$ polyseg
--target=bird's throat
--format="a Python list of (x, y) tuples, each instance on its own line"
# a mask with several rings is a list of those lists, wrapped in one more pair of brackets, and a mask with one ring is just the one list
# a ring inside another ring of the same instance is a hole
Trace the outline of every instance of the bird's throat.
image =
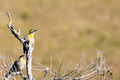
[(34, 35), (33, 34), (29, 34), (28, 37), (30, 38), (34, 38)]
[(26, 64), (26, 60), (24, 60), (20, 61), (24, 64)]

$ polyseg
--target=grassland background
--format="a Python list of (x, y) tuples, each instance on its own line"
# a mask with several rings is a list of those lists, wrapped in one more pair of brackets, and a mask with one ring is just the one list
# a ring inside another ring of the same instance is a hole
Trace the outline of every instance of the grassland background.
[[(33, 53), (33, 57), (39, 58), (40, 63), (44, 65), (48, 65), (50, 64), (49, 55), (51, 55), (53, 59), (53, 68), (55, 68), (58, 63), (59, 59), (61, 59), (63, 63), (63, 65), (66, 65), (72, 58), (72, 61), (75, 65), (79, 60), (79, 58), (83, 49), (85, 50), (86, 61), (96, 56), (96, 49), (98, 49), (102, 50), (104, 55), (113, 65), (113, 71), (114, 79), (116, 80), (120, 80), (120, 60), (119, 62), (120, 56), (120, 4), (120, 0), (0, 0), (0, 55), (2, 55), (3, 51), (3, 47), (5, 48), (5, 52), (7, 56), (17, 57), (22, 54), (22, 46), (20, 42), (11, 34), (6, 25), (8, 24), (8, 19), (6, 14), (8, 10), (10, 10), (14, 24), (16, 29), (21, 29), (22, 37), (27, 33), (29, 29), (33, 28), (38, 29), (38, 31), (35, 36), (36, 42), (35, 49)], [(40, 80), (43, 75), (42, 76), (43, 72), (33, 71), (33, 76), (36, 77), (36, 80)]]

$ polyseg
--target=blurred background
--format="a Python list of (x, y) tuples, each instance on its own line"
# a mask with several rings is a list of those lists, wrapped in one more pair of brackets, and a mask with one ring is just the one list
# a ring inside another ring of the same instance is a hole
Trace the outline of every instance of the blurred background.
[[(0, 0), (0, 51), (0, 55), (3, 55), (3, 46), (5, 49), (6, 56), (10, 56), (18, 58), (22, 53), (22, 46), (20, 42), (13, 36), (7, 27), (8, 22), (7, 11), (9, 10), (11, 13), (12, 19), (15, 26), (15, 29), (21, 29), (21, 36), (23, 37), (28, 33), (29, 29), (33, 28), (38, 30), (35, 36), (36, 41), (35, 42), (35, 49), (33, 53), (33, 57), (38, 58), (40, 63), (44, 65), (50, 65), (50, 57), (49, 57), (51, 54), (53, 61), (53, 68), (55, 69), (58, 64), (60, 58), (63, 64), (63, 67), (72, 60), (72, 63), (76, 65), (79, 61), (80, 55), (81, 57), (81, 53), (84, 49), (85, 55), (85, 59), (89, 62), (92, 57), (93, 59), (96, 55), (96, 50), (99, 49), (104, 52), (103, 53), (103, 54), (108, 61), (113, 65), (112, 71), (113, 71), (114, 80), (120, 80), (120, 61), (119, 63), (120, 55), (120, 36), (119, 38), (120, 32), (120, 0), (18, 0), (20, 1), (14, 0)], [(37, 79), (35, 80), (40, 80), (43, 76), (43, 72), (35, 71), (33, 69), (33, 76)]]

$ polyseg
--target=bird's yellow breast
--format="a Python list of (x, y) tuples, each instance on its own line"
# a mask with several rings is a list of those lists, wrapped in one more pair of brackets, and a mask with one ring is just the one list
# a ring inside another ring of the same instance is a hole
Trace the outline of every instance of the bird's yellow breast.
[(27, 36), (30, 38), (34, 38), (34, 35), (30, 34)]
[(26, 60), (24, 60), (20, 61), (24, 64), (26, 64)]
[(20, 60), (23, 64), (26, 64), (26, 60), (23, 59), (23, 57), (21, 57)]

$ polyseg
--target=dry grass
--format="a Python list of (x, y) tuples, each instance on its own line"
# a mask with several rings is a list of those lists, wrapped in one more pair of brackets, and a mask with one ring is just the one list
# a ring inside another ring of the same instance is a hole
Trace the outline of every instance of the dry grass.
[[(18, 56), (22, 54), (22, 46), (17, 39), (14, 38), (10, 33), (6, 26), (8, 22), (8, 21), (6, 13), (9, 9), (11, 11), (12, 17), (14, 21), (13, 22), (17, 29), (21, 28), (22, 33), (22, 37), (23, 36), (27, 33), (29, 29), (33, 28), (37, 28), (39, 30), (38, 31), (35, 37), (36, 37), (36, 45), (33, 54), (34, 57), (39, 57), (39, 60), (42, 64), (49, 65), (49, 56), (50, 54), (53, 58), (53, 64), (55, 65), (57, 64), (59, 59), (62, 59), (63, 63), (64, 64), (68, 63), (72, 57), (73, 63), (77, 63), (81, 54), (82, 49), (85, 49), (86, 56), (90, 59), (91, 55), (93, 56), (97, 53), (94, 51), (98, 48), (102, 50), (103, 51), (105, 56), (113, 63), (113, 71), (115, 79), (115, 80), (119, 80), (120, 78), (120, 72), (119, 68), (120, 68), (119, 60), (120, 56), (119, 52), (120, 48), (120, 36), (119, 38), (120, 30), (120, 22), (119, 24), (120, 18), (120, 4), (119, 6), (120, 1), (118, 0), (91, 0), (87, 1), (83, 0), (34, 0), (19, 0), (21, 1), (13, 0), (0, 0), (0, 20), (1, 18), (0, 25), (0, 55), (2, 55), (2, 48), (4, 45), (6, 53), (9, 56)], [(40, 76), (42, 76), (43, 75), (38, 75), (38, 72), (34, 71), (33, 70), (34, 75), (36, 78), (36, 80), (39, 80)]]

